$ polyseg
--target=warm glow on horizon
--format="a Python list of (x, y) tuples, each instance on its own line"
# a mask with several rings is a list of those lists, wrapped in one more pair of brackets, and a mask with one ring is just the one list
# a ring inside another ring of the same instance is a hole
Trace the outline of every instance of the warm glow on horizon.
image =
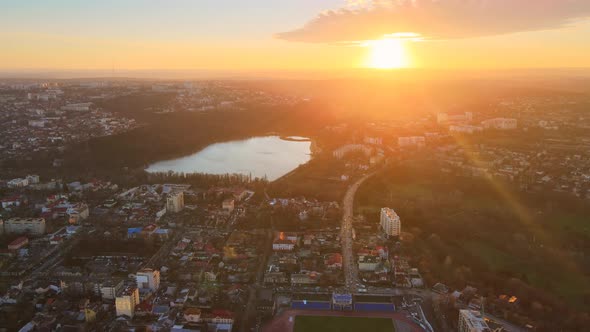
[(403, 40), (397, 39), (390, 39), (372, 41), (367, 44), (371, 49), (369, 58), (366, 65), (370, 68), (381, 69), (396, 69), (409, 67), (409, 61)]
[[(202, 71), (214, 76), (249, 73), (275, 72), (289, 75), (293, 72), (324, 72), (345, 73), (362, 68), (387, 74), (388, 69), (419, 68), (425, 70), (481, 70), (559, 68), (590, 68), (590, 44), (587, 37), (590, 33), (590, 4), (585, 0), (461, 1), (451, 0), (413, 1), (411, 5), (397, 5), (397, 1), (294, 0), (272, 1), (268, 0), (234, 1), (209, 0), (172, 2), (131, 0), (78, 1), (68, 0), (4, 1), (0, 17), (0, 74), (5, 76), (60, 72), (66, 75), (134, 76), (136, 70), (159, 76), (162, 71), (177, 71), (183, 75), (189, 70)], [(485, 6), (474, 5), (485, 1)]]

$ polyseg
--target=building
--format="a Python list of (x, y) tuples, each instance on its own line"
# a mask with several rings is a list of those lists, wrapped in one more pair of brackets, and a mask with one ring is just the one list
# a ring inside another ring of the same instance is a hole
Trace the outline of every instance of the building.
[(342, 159), (345, 156), (350, 153), (362, 153), (366, 155), (367, 157), (371, 155), (373, 151), (374, 150), (370, 147), (362, 144), (349, 144), (341, 147), (333, 151), (333, 156), (338, 159)]
[(284, 240), (278, 239), (274, 241), (273, 242), (273, 250), (276, 251), (293, 251), (295, 247), (295, 243), (291, 241), (283, 239)]
[(326, 268), (331, 269), (342, 269), (343, 258), (341, 254), (339, 253), (329, 253), (331, 254), (326, 254), (324, 257), (324, 264)]
[(0, 200), (2, 208), (6, 209), (13, 206), (18, 207), (22, 204), (26, 202), (26, 198), (21, 195), (15, 195), (13, 196), (4, 198)]
[(321, 274), (317, 272), (313, 271), (312, 272), (302, 273), (295, 273), (291, 274), (291, 284), (294, 285), (304, 285), (317, 284), (321, 276)]
[(115, 299), (116, 315), (121, 316), (125, 315), (132, 318), (135, 313), (135, 308), (138, 303), (139, 305), (139, 290), (135, 287), (127, 287), (120, 292)]
[(332, 305), (334, 310), (352, 310), (352, 306), (353, 302), (352, 294), (348, 293), (333, 293), (332, 298)]
[(399, 236), (401, 233), (401, 222), (399, 217), (393, 209), (387, 208), (382, 208), (380, 218), (380, 226), (382, 230), (386, 233), (388, 237), (395, 236)]
[(452, 133), (471, 134), (478, 133), (483, 131), (483, 127), (479, 126), (467, 125), (453, 125), (449, 127), (449, 131)]
[(159, 289), (160, 283), (160, 272), (157, 270), (149, 269), (145, 268), (137, 272), (136, 277), (136, 282), (139, 288), (144, 289), (148, 289), (155, 292)]
[(398, 140), (398, 146), (401, 147), (424, 147), (426, 143), (426, 138), (423, 136), (411, 136), (409, 137), (399, 137)]
[(89, 209), (87, 204), (83, 203), (80, 203), (75, 205), (68, 208), (66, 212), (69, 216), (69, 221), (71, 224), (75, 224), (79, 222), (88, 218), (89, 216)]
[(86, 324), (87, 323), (91, 323), (95, 321), (98, 308), (91, 308), (85, 307), (87, 308), (83, 308), (84, 316)]
[(183, 315), (185, 320), (189, 323), (197, 323), (201, 321), (201, 310), (197, 308), (190, 307), (185, 309), (184, 310)]
[(493, 119), (486, 120), (480, 123), (485, 129), (512, 130), (517, 128), (517, 119), (509, 118), (495, 118)]
[(287, 233), (283, 232), (279, 232), (277, 237), (273, 242), (273, 243), (272, 247), (274, 251), (290, 251), (294, 250), (298, 240), (298, 238), (296, 234)]
[(358, 261), (358, 267), (359, 271), (375, 271), (381, 263), (381, 259), (377, 256), (363, 255), (365, 256), (359, 256)]
[(383, 139), (380, 137), (374, 137), (366, 136), (363, 141), (365, 142), (363, 143), (374, 145), (382, 145), (383, 143)]
[(9, 244), (8, 245), (8, 250), (13, 250), (11, 251), (17, 250), (25, 246), (29, 243), (28, 239), (25, 237), (20, 237), (16, 239)]
[(41, 235), (45, 234), (46, 226), (44, 218), (12, 218), (4, 221), (4, 232), (7, 234), (20, 234)]
[(115, 300), (117, 296), (117, 295), (121, 290), (123, 287), (123, 280), (110, 280), (100, 285), (100, 294), (103, 300)]
[(224, 199), (222, 203), (222, 209), (229, 212), (229, 213), (233, 212), (235, 206), (235, 202), (234, 199)]
[(8, 181), (7, 184), (8, 188), (14, 189), (15, 188), (21, 188), (25, 187), (29, 185), (29, 181), (25, 178), (18, 178)]
[(459, 314), (458, 331), (461, 332), (490, 332), (492, 331), (487, 324), (482, 316), (481, 312), (472, 310), (460, 310)]
[(262, 312), (266, 311), (270, 313), (274, 309), (275, 303), (274, 297), (274, 293), (273, 289), (269, 288), (262, 288), (256, 290), (256, 310)]
[(28, 184), (38, 184), (40, 182), (40, 178), (39, 175), (27, 175), (26, 179), (28, 182)]
[(289, 282), (289, 280), (285, 272), (266, 272), (264, 276), (264, 283), (271, 284), (285, 284)]
[(61, 107), (61, 110), (64, 111), (75, 111), (80, 112), (85, 111), (89, 111), (91, 106), (92, 106), (92, 103), (76, 103), (74, 104), (68, 104), (64, 106)]
[(473, 120), (473, 114), (470, 112), (465, 112), (463, 113), (457, 112), (453, 113), (438, 113), (437, 116), (437, 121), (439, 124), (462, 123), (467, 123)]
[(167, 202), (166, 206), (167, 212), (177, 213), (178, 212), (182, 211), (184, 208), (184, 194), (182, 191), (178, 192), (177, 192), (169, 194), (167, 198)]
[(207, 324), (207, 331), (215, 331), (219, 332), (226, 331), (232, 331), (233, 326), (234, 322), (234, 316), (233, 312), (227, 310), (219, 309), (214, 309), (209, 313), (201, 313), (200, 321)]
[(41, 128), (45, 127), (46, 121), (42, 120), (29, 120), (28, 123), (29, 126), (34, 127)]

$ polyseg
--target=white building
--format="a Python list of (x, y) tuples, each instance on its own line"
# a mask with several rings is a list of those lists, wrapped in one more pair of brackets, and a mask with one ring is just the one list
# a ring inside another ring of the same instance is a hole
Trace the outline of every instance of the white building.
[(383, 139), (379, 137), (372, 137), (366, 136), (368, 137), (364, 137), (364, 143), (368, 144), (377, 145), (382, 145), (383, 143)]
[(437, 116), (437, 121), (439, 124), (458, 123), (467, 123), (473, 120), (473, 114), (470, 112), (466, 112), (462, 113), (438, 113)]
[(387, 208), (382, 208), (380, 218), (380, 226), (383, 231), (389, 236), (399, 236), (401, 232), (401, 222), (399, 217), (393, 209)]
[(119, 316), (125, 315), (132, 318), (134, 316), (135, 310), (136, 305), (139, 304), (139, 290), (135, 287), (126, 287), (115, 299), (116, 315)]
[(401, 147), (411, 147), (409, 146), (421, 147), (425, 146), (426, 142), (426, 140), (424, 136), (412, 136), (408, 137), (399, 137), (398, 140), (398, 146)]
[(175, 213), (182, 211), (184, 208), (184, 195), (182, 191), (178, 192), (172, 193), (168, 195), (167, 200), (166, 208), (168, 212)]
[(69, 104), (61, 107), (61, 110), (64, 111), (89, 111), (92, 104), (93, 103), (77, 103), (73, 104)]
[(509, 118), (496, 118), (492, 119), (486, 120), (481, 123), (484, 128), (487, 129), (510, 130), (516, 129), (517, 127), (517, 119)]
[(154, 292), (158, 290), (160, 285), (160, 272), (157, 270), (149, 269), (145, 268), (137, 272), (136, 277), (136, 282), (139, 288), (144, 289), (148, 289)]
[(295, 245), (292, 241), (278, 239), (273, 242), (273, 250), (276, 251), (293, 251), (295, 247)]
[(25, 178), (18, 178), (8, 181), (7, 184), (8, 188), (22, 188), (28, 186), (29, 183), (27, 179)]
[(123, 286), (123, 280), (114, 281), (114, 280), (100, 285), (100, 293), (103, 300), (115, 300), (117, 296), (117, 295), (121, 290)]
[(39, 175), (27, 175), (26, 179), (28, 182), (28, 184), (38, 184), (40, 182), (40, 178)]
[(4, 232), (7, 234), (20, 234), (41, 235), (45, 234), (46, 226), (44, 218), (12, 218), (4, 221)]
[(367, 157), (371, 155), (372, 151), (373, 151), (371, 147), (361, 144), (349, 144), (341, 147), (333, 151), (333, 156), (338, 159), (342, 159), (345, 155), (354, 152), (360, 152), (364, 153)]
[(453, 125), (449, 127), (449, 131), (452, 133), (475, 134), (474, 133), (482, 132), (483, 131), (483, 127), (479, 126), (467, 125)]
[(490, 332), (492, 331), (487, 324), (484, 319), (482, 315), (479, 311), (469, 310), (460, 310), (459, 317), (458, 328), (459, 326), (459, 332)]

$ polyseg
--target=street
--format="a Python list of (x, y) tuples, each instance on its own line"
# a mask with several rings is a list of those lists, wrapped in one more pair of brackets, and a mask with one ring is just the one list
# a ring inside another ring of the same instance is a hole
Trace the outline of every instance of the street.
[(375, 173), (375, 171), (364, 176), (351, 185), (348, 189), (343, 200), (343, 213), (341, 231), (342, 257), (343, 257), (343, 269), (345, 276), (345, 286), (347, 291), (351, 293), (356, 292), (357, 288), (361, 286), (358, 276), (358, 268), (354, 257), (353, 246), (353, 236), (352, 232), (353, 226), (353, 220), (354, 198), (357, 191), (361, 184)]

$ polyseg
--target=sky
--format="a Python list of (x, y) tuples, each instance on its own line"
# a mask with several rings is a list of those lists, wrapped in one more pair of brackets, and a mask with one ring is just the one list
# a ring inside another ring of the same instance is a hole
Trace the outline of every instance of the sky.
[[(380, 57), (405, 57), (404, 61), (393, 61), (394, 66), (433, 69), (576, 68), (590, 68), (590, 0), (258, 0), (109, 0), (95, 1), (51, 0), (0, 0), (0, 70), (174, 70), (251, 71), (344, 70), (377, 66), (372, 62), (376, 51)], [(370, 41), (396, 39), (396, 51)]]

